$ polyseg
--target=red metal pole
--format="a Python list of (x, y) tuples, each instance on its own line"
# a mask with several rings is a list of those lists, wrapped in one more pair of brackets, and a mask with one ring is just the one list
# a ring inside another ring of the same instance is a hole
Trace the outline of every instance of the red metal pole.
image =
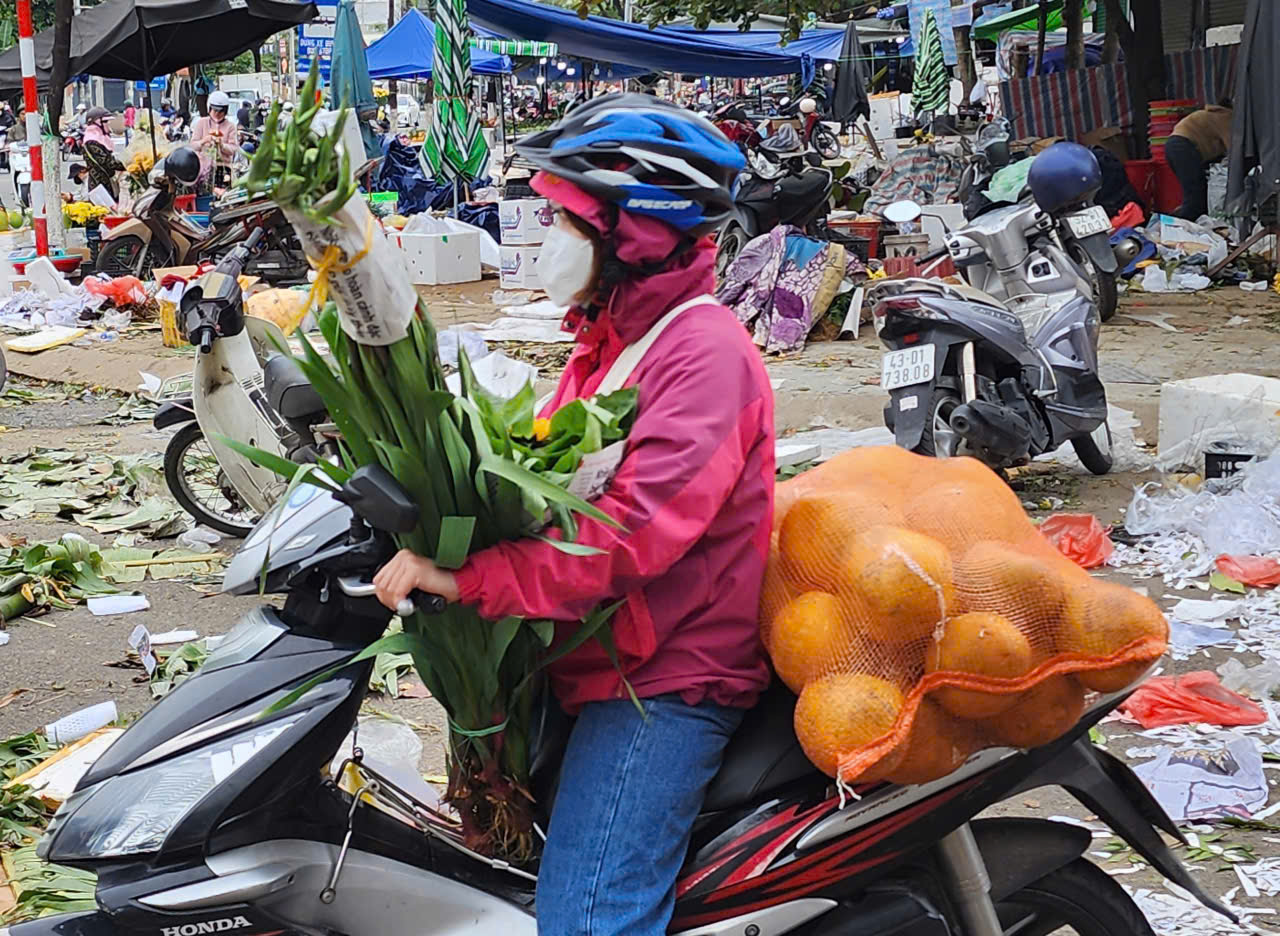
[[(26, 127), (31, 176), (30, 194), (37, 255), (48, 256), (49, 252), (43, 173), (41, 117), (39, 109), (33, 39), (34, 34), (30, 0), (16, 0), (16, 8)], [(61, 89), (52, 89), (56, 93)]]

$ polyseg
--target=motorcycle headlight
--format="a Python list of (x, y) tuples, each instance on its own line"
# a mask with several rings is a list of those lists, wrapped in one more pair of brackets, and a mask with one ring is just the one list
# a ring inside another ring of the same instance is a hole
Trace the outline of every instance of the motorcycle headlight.
[(283, 719), (265, 723), (144, 769), (119, 775), (74, 794), (62, 805), (37, 849), (39, 856), (52, 860), (86, 860), (159, 851), (170, 831), (213, 789), (270, 746), (271, 742), (303, 718), (304, 712)]

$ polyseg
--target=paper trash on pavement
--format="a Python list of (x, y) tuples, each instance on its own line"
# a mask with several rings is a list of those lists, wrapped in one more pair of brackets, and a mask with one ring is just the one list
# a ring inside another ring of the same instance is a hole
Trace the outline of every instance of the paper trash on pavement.
[(1232, 816), (1246, 819), (1267, 804), (1269, 789), (1263, 770), (1261, 753), (1252, 739), (1227, 732), (1220, 737), (1224, 740), (1209, 741), (1202, 745), (1176, 749), (1165, 747), (1154, 759), (1132, 768), (1175, 822)]
[(125, 595), (108, 595), (91, 597), (87, 599), (87, 604), (91, 613), (96, 616), (104, 616), (130, 613), (150, 609), (150, 604), (145, 595)]

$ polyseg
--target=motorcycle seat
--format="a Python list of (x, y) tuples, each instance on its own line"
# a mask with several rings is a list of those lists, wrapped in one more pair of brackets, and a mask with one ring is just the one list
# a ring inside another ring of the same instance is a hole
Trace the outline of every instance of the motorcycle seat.
[(286, 355), (278, 354), (269, 358), (264, 369), (264, 385), (269, 405), (286, 420), (307, 420), (312, 417), (323, 417), (327, 412), (324, 402), (293, 359)]
[(777, 679), (747, 714), (727, 745), (720, 769), (709, 786), (704, 801), (703, 812), (717, 812), (739, 806), (797, 780), (819, 776), (817, 769), (805, 755), (795, 735), (793, 721), (797, 697)]
[[(706, 792), (702, 813), (712, 813), (736, 808), (804, 777), (826, 781), (803, 752), (795, 735), (793, 724), (796, 696), (777, 679), (748, 712), (726, 747), (721, 766)], [(559, 772), (573, 722), (545, 692), (536, 706), (530, 747), (533, 753), (531, 768), (531, 786), (536, 802), (549, 813), (558, 787)]]

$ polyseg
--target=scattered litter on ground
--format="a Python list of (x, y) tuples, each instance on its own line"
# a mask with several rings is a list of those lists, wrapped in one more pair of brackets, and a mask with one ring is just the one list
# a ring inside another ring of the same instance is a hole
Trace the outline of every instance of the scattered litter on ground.
[[(1269, 287), (1266, 281), (1245, 282), (1238, 283), (1240, 289), (1255, 292), (1264, 291)], [(1228, 325), (1232, 324), (1229, 320)]]
[(1242, 584), (1258, 587), (1273, 587), (1280, 584), (1280, 561), (1268, 557), (1252, 555), (1241, 556), (1221, 555), (1216, 559), (1215, 564), (1219, 572)]
[(1169, 619), (1170, 631), (1170, 652), (1174, 660), (1185, 660), (1201, 649), (1211, 646), (1233, 646), (1237, 639), (1236, 632), (1229, 628), (1222, 628), (1200, 623), (1182, 621), (1171, 615)]
[(1039, 528), (1041, 533), (1064, 555), (1083, 568), (1090, 569), (1104, 565), (1114, 551), (1114, 545), (1108, 536), (1109, 528), (1103, 526), (1093, 514), (1054, 514), (1043, 521)]
[(45, 726), (45, 735), (54, 744), (69, 744), (97, 731), (117, 720), (118, 716), (115, 701), (108, 700), (79, 710)]
[(1158, 676), (1146, 680), (1121, 704), (1120, 709), (1145, 728), (1179, 724), (1206, 724), (1222, 726), (1257, 725), (1268, 721), (1268, 713), (1258, 705), (1223, 686), (1214, 672), (1196, 671), (1174, 676)]
[(1176, 749), (1166, 746), (1151, 760), (1133, 768), (1172, 819), (1179, 822), (1195, 819), (1209, 819), (1232, 815), (1245, 818), (1266, 805), (1270, 791), (1262, 767), (1262, 757), (1253, 739), (1227, 733), (1222, 740), (1196, 746)]
[(164, 480), (161, 455), (111, 456), (81, 453), (63, 449), (35, 448), (25, 454), (0, 457), (0, 520), (18, 520), (41, 514), (64, 516), (104, 534), (137, 529), (158, 537), (177, 535), (187, 526), (186, 516), (170, 495)]
[(1220, 665), (1217, 670), (1221, 678), (1223, 686), (1235, 691), (1245, 693), (1257, 698), (1266, 699), (1280, 687), (1280, 660), (1267, 660), (1248, 668), (1237, 659), (1232, 658)]
[(55, 543), (15, 546), (5, 555), (0, 555), (0, 621), (8, 621), (23, 615), (51, 608), (67, 609), (88, 596), (112, 594), (117, 590), (102, 577), (103, 560), (100, 551), (81, 536), (68, 532)]
[(107, 616), (132, 613), (149, 609), (151, 604), (145, 595), (120, 594), (88, 598), (87, 604), (91, 613), (96, 616)]
[[(1168, 322), (1173, 313), (1159, 312), (1146, 313), (1125, 311), (1118, 313), (1119, 317), (1145, 324), (1151, 325), (1169, 332), (1179, 333), (1179, 329)], [(1148, 270), (1159, 269), (1156, 267), (1149, 267)]]

